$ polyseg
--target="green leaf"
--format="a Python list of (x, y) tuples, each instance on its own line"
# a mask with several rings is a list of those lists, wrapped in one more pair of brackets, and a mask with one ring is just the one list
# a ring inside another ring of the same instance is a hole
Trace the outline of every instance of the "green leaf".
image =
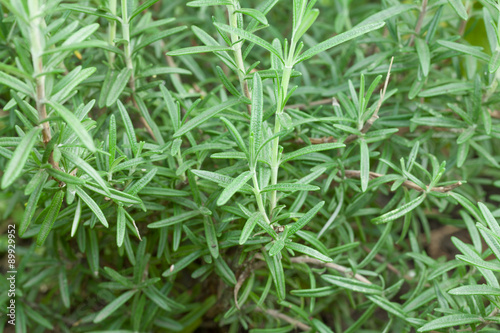
[(139, 77), (146, 77), (162, 75), (179, 74), (188, 75), (192, 75), (192, 72), (188, 70), (182, 68), (174, 67), (163, 66), (159, 66), (157, 67), (152, 67), (144, 70), (140, 73)]
[(301, 229), (314, 217), (315, 217), (318, 212), (323, 206), (325, 202), (323, 201), (322, 201), (317, 204), (310, 210), (306, 213), (290, 227), (288, 234), (289, 238), (291, 236)]
[(466, 296), (471, 295), (498, 296), (500, 296), (500, 288), (493, 287), (485, 284), (480, 284), (482, 285), (473, 285), (463, 286), (449, 290), (448, 293), (452, 295), (462, 295)]
[(438, 44), (450, 49), (469, 55), (489, 63), (490, 57), (488, 55), (480, 50), (481, 48), (469, 46), (461, 43), (457, 43), (443, 40), (438, 40), (437, 42)]
[(167, 52), (167, 55), (172, 56), (177, 56), (193, 54), (206, 53), (222, 51), (232, 51), (232, 48), (228, 47), (212, 45), (210, 46), (201, 46), (189, 47), (176, 50)]
[(120, 112), (122, 119), (125, 125), (125, 129), (128, 137), (131, 148), (131, 149), (134, 154), (135, 155), (137, 151), (137, 140), (135, 134), (134, 127), (130, 118), (124, 106), (120, 100), (118, 100), (117, 103), (118, 108)]
[(85, 80), (89, 78), (96, 70), (95, 66), (81, 70), (81, 66), (77, 66), (56, 85), (53, 90), (53, 94), (50, 99), (52, 102), (63, 103), (63, 101), (71, 95), (75, 89), (77, 87)]
[(251, 121), (250, 126), (250, 135), (253, 135), (254, 143), (253, 150), (250, 146), (251, 151), (251, 155), (256, 160), (250, 161), (251, 165), (255, 165), (257, 157), (256, 150), (260, 145), (262, 134), (263, 108), (263, 97), (262, 82), (259, 74), (255, 73), (253, 78), (252, 101)]
[(257, 224), (257, 220), (261, 218), (261, 214), (259, 212), (255, 212), (249, 217), (244, 226), (241, 233), (239, 241), (239, 244), (242, 245), (247, 241), (253, 231), (256, 224)]
[(260, 11), (256, 9), (248, 8), (241, 8), (239, 9), (234, 12), (239, 13), (240, 13), (251, 16), (253, 18), (263, 25), (267, 25), (269, 23), (268, 22), (264, 14)]
[(57, 191), (52, 199), (45, 218), (42, 223), (36, 242), (38, 246), (42, 246), (51, 230), (60, 210), (64, 196), (64, 191)]
[(78, 156), (65, 150), (61, 150), (62, 154), (70, 161), (81, 170), (88, 174), (91, 178), (95, 180), (98, 185), (110, 196), (112, 195), (106, 183), (96, 170), (88, 163)]
[(46, 172), (52, 177), (58, 180), (67, 184), (80, 185), (84, 185), (86, 181), (82, 179), (74, 176), (68, 173), (66, 173), (57, 169), (53, 169), (50, 165), (47, 165)]
[(367, 143), (364, 139), (363, 139), (359, 141), (360, 143), (360, 169), (361, 187), (363, 192), (365, 192), (368, 186), (369, 180), (370, 164), (369, 149)]
[(425, 332), (435, 330), (439, 330), (445, 328), (462, 325), (480, 324), (483, 321), (481, 317), (477, 315), (467, 314), (455, 314), (453, 315), (449, 315), (435, 319), (418, 329), (418, 332)]
[(246, 146), (239, 132), (236, 128), (230, 121), (223, 117), (219, 118), (222, 120), (231, 134), (238, 146), (245, 155), (249, 154)]
[(108, 93), (106, 101), (106, 107), (112, 106), (118, 99), (122, 93), (128, 83), (130, 79), (132, 74), (132, 70), (128, 68), (123, 68), (118, 75), (112, 85)]
[(105, 216), (99, 206), (83, 189), (78, 186), (75, 187), (77, 195), (81, 198), (92, 211), (103, 225), (107, 228), (109, 226)]
[(477, 206), (468, 199), (462, 195), (454, 192), (449, 192), (449, 195), (459, 202), (458, 203), (463, 207), (466, 208), (469, 213), (473, 215), (474, 218), (478, 221), (482, 220), (480, 210), (476, 207)]
[(74, 4), (58, 4), (58, 8), (65, 10), (70, 10), (74, 11), (93, 15), (101, 17), (103, 17), (109, 20), (116, 21), (119, 19), (117, 16), (105, 11), (104, 11), (102, 7), (97, 8), (93, 7), (82, 6)]
[(487, 207), (481, 202), (479, 202), (478, 205), (482, 215), (487, 224), (494, 233), (495, 234), (500, 236), (500, 227), (497, 221), (493, 215)]
[[(233, 178), (213, 172), (202, 170), (192, 170), (193, 173), (199, 177), (205, 179), (209, 180), (218, 184), (221, 186), (226, 187), (233, 181)], [(252, 187), (246, 184), (245, 184), (240, 188), (241, 192), (246, 193), (253, 193), (252, 188)]]
[(380, 11), (370, 16), (355, 26), (358, 27), (365, 25), (378, 22), (385, 21), (404, 12), (408, 11), (412, 9), (417, 9), (418, 7), (414, 5), (404, 4), (400, 4), (396, 5), (392, 5), (388, 8)]
[(200, 250), (196, 250), (185, 256), (180, 260), (171, 266), (169, 269), (162, 273), (163, 278), (164, 277), (168, 277), (180, 271), (186, 267), (201, 256), (203, 252)]
[(286, 280), (285, 278), (282, 264), (281, 259), (277, 256), (270, 257), (268, 253), (264, 251), (264, 257), (267, 264), (275, 285), (279, 301), (280, 300), (284, 300), (286, 296)]
[(48, 103), (56, 112), (61, 118), (63, 118), (67, 125), (71, 128), (81, 141), (91, 152), (95, 152), (96, 150), (93, 139), (75, 115), (70, 111), (62, 105), (58, 103), (49, 101)]
[(180, 111), (168, 89), (162, 84), (161, 86), (160, 84), (160, 89), (163, 97), (173, 125), (174, 131), (178, 130), (180, 126)]
[(176, 131), (173, 137), (176, 138), (181, 136), (185, 134), (196, 127), (198, 127), (206, 121), (218, 114), (226, 109), (236, 105), (241, 102), (237, 99), (228, 99), (227, 101), (223, 102), (212, 107), (204, 111), (199, 115), (195, 117), (186, 123), (180, 128)]
[(230, 268), (224, 260), (220, 257), (218, 257), (215, 261), (215, 269), (219, 276), (223, 278), (225, 282), (232, 286), (236, 285), (237, 281), (233, 271)]
[(456, 258), (472, 265), (479, 268), (483, 268), (490, 271), (500, 272), (500, 264), (496, 261), (487, 261), (480, 259), (482, 258), (474, 257), (469, 257), (465, 255), (456, 255)]
[(286, 244), (285, 242), (285, 247), (290, 249), (307, 255), (313, 258), (320, 260), (324, 262), (333, 262), (333, 260), (320, 252), (312, 248), (305, 245), (291, 242), (287, 242)]
[(118, 205), (117, 210), (117, 246), (120, 247), (123, 245), (124, 237), (125, 237), (126, 223), (125, 211), (123, 207), (120, 205)]
[(192, 219), (192, 218), (201, 214), (201, 211), (197, 210), (195, 211), (190, 211), (177, 215), (173, 216), (169, 218), (165, 219), (152, 223), (148, 224), (148, 228), (160, 228), (180, 223), (187, 220)]
[(420, 125), (438, 127), (457, 128), (461, 128), (466, 127), (464, 123), (458, 120), (450, 118), (440, 117), (420, 117), (418, 118), (412, 118), (411, 120), (412, 122)]
[(300, 297), (327, 297), (332, 295), (335, 291), (336, 287), (334, 286), (326, 286), (328, 287), (323, 287), (307, 289), (302, 289), (292, 290), (289, 292), (293, 295)]
[(319, 10), (317, 9), (313, 9), (308, 11), (307, 11), (293, 35), (294, 40), (299, 40), (309, 29), (314, 23), (316, 20), (319, 14)]
[(44, 186), (48, 177), (47, 173), (43, 172), (42, 177), (38, 184), (34, 190), (31, 194), (28, 200), (21, 223), (19, 229), (19, 236), (23, 236), (29, 226), (34, 215), (37, 207), (38, 202)]
[(425, 198), (425, 194), (423, 194), (402, 206), (383, 215), (373, 219), (371, 221), (376, 224), (385, 223), (392, 221), (404, 215), (418, 207), (424, 200)]
[(245, 184), (252, 178), (253, 174), (252, 172), (248, 171), (242, 173), (229, 184), (224, 190), (217, 201), (217, 205), (220, 206), (226, 204), (229, 199)]
[(233, 5), (232, 1), (230, 0), (194, 0), (196, 1), (191, 1), (186, 4), (187, 6), (192, 7), (197, 7), (214, 6)]
[(108, 197), (113, 200), (124, 205), (131, 205), (135, 204), (140, 205), (142, 204), (142, 200), (135, 196), (129, 194), (125, 192), (119, 191), (112, 188), (108, 188), (109, 194), (100, 188), (99, 188), (97, 184), (91, 182), (85, 183), (85, 187), (95, 192)]
[(243, 96), (242, 95), (231, 82), (225, 74), (221, 67), (217, 66), (216, 67), (216, 73), (226, 89), (234, 96), (238, 98), (241, 98), (243, 102), (247, 104), (251, 104), (251, 102), (247, 97)]
[(415, 41), (415, 45), (418, 57), (419, 57), (420, 64), (424, 77), (427, 77), (429, 73), (430, 65), (430, 53), (429, 48), (427, 42), (422, 39), (416, 37)]
[(500, 168), (500, 165), (492, 155), (481, 145), (472, 140), (469, 140), (468, 143), (475, 149), (478, 154), (483, 156), (487, 160), (494, 166), (497, 168)]
[(221, 153), (217, 153), (210, 155), (211, 158), (216, 159), (245, 159), (247, 158), (245, 154), (241, 152), (223, 152)]
[(463, 3), (462, 4), (462, 0), (448, 0), (449, 3), (456, 12), (461, 19), (466, 21), (467, 19), (468, 21), (468, 16), (467, 11)]
[(118, 297), (101, 310), (94, 319), (93, 322), (96, 323), (100, 323), (112, 314), (119, 308), (134, 296), (134, 294), (138, 292), (140, 290), (136, 289), (134, 290), (130, 290), (124, 293)]
[[(495, 73), (498, 69), (500, 66), (500, 48), (497, 48), (493, 53), (490, 59), (488, 68), (490, 73)], [(485, 10), (487, 10), (486, 7)]]
[(133, 20), (133, 18), (134, 18), (142, 12), (146, 10), (157, 2), (159, 1), (157, 0), (148, 0), (144, 2), (133, 11), (128, 20), (129, 22)]
[(74, 237), (75, 233), (76, 233), (81, 216), (81, 201), (80, 198), (77, 202), (76, 208), (75, 211), (75, 215), (73, 219), (71, 231), (71, 237)]
[(299, 63), (312, 57), (319, 53), (327, 50), (335, 46), (365, 34), (372, 31), (381, 28), (386, 24), (383, 22), (379, 22), (377, 23), (369, 24), (354, 28), (348, 31), (335, 36), (312, 47), (297, 58), (295, 64)]
[(408, 320), (408, 316), (402, 309), (400, 305), (400, 304), (388, 301), (385, 297), (380, 296), (376, 295), (369, 295), (366, 297), (376, 304), (381, 308), (394, 315), (404, 320)]
[(141, 191), (155, 176), (158, 170), (158, 168), (152, 168), (147, 174), (140, 179), (136, 181), (133, 185), (126, 190), (126, 192), (132, 195), (135, 195)]
[(216, 259), (219, 257), (219, 247), (216, 233), (214, 223), (213, 223), (211, 218), (205, 215), (204, 219), (204, 223), (205, 235), (208, 248), (213, 258)]
[(457, 93), (461, 93), (467, 91), (471, 91), (473, 88), (473, 84), (468, 82), (461, 82), (457, 83), (452, 83), (446, 84), (436, 87), (431, 88), (423, 91), (418, 94), (419, 97), (433, 97), (443, 95), (447, 95)]
[(31, 87), (30, 87), (25, 83), (18, 79), (2, 71), (0, 71), (0, 85), (4, 85), (9, 87), (19, 92), (31, 97), (34, 97), (34, 93)]
[(317, 144), (308, 146), (287, 154), (282, 157), (281, 163), (282, 163), (295, 159), (304, 155), (316, 152), (346, 147), (343, 143), (324, 143), (322, 144)]
[(29, 132), (25, 134), (21, 141), (15, 150), (12, 157), (8, 162), (4, 173), (2, 177), (2, 181), (1, 188), (4, 189), (11, 185), (21, 174), (29, 156), (35, 144), (38, 140), (38, 134), (43, 130), (38, 127), (33, 127)]
[(316, 191), (320, 189), (320, 187), (312, 185), (296, 183), (277, 183), (279, 184), (269, 185), (267, 186), (261, 190), (261, 193), (273, 191), (291, 192), (300, 191)]
[(185, 26), (179, 26), (181, 27), (176, 27), (171, 29), (165, 30), (158, 33), (153, 34), (149, 37), (143, 40), (135, 46), (133, 50), (133, 54), (134, 54), (143, 48), (144, 48), (160, 40), (169, 36), (187, 29), (187, 27)]
[(386, 244), (387, 239), (390, 235), (390, 233), (392, 229), (393, 222), (388, 222), (385, 228), (380, 237), (379, 236), (377, 242), (375, 245), (371, 250), (362, 260), (357, 266), (357, 269), (360, 269), (370, 263), (377, 254), (382, 247)]
[(364, 294), (375, 294), (379, 295), (382, 294), (382, 288), (374, 284), (368, 284), (355, 279), (325, 274), (320, 277), (327, 282), (335, 285), (339, 287), (357, 292), (360, 292)]
[(66, 268), (62, 265), (59, 270), (58, 278), (60, 294), (61, 294), (61, 299), (63, 304), (66, 308), (70, 308), (70, 299), (68, 283), (66, 271)]
[(276, 55), (281, 62), (284, 63), (284, 61), (279, 51), (274, 48), (271, 44), (259, 37), (245, 30), (224, 24), (218, 23), (213, 23), (216, 27), (225, 32), (237, 35), (239, 37), (247, 40), (258, 45)]
[(269, 255), (272, 257), (276, 255), (281, 252), (285, 245), (285, 240), (283, 236), (281, 236), (273, 242), (273, 244), (269, 250)]

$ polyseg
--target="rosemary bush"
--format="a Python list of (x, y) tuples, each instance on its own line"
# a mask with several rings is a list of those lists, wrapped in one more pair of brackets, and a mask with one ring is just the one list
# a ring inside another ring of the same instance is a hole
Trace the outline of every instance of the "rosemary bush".
[[(193, 1), (84, 0), (0, 0), (0, 164), (1, 176), (0, 213), (3, 217), (1, 243), (4, 271), (15, 260), (15, 297), (8, 292), (0, 294), (1, 324), (10, 332), (287, 332), (294, 331), (331, 332), (499, 331), (500, 327), (500, 234), (498, 200), (500, 117), (500, 4), (493, 0), (403, 1), (296, 0), (292, 1), (197, 0)], [(470, 239), (451, 238), (458, 256), (434, 256), (427, 246), (445, 225), (465, 230)], [(2, 291), (11, 288), (8, 271), (1, 278)], [(15, 302), (15, 319), (7, 315), (13, 298)]]

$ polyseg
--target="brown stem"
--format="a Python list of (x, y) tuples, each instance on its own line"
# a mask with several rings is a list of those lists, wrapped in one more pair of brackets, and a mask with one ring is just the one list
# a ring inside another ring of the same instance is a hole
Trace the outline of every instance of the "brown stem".
[(265, 313), (275, 318), (278, 318), (283, 320), (293, 325), (294, 326), (299, 328), (304, 331), (308, 331), (311, 330), (311, 327), (303, 323), (298, 320), (288, 316), (276, 310), (272, 309), (266, 309), (266, 310), (259, 308), (257, 308), (254, 310)]
[(317, 259), (312, 258), (304, 256), (296, 257), (290, 258), (290, 261), (294, 263), (308, 263), (328, 268), (333, 269), (347, 276), (351, 276), (356, 279), (367, 284), (372, 284), (368, 279), (361, 275), (357, 273), (353, 275), (352, 274), (350, 269), (341, 265), (333, 263), (326, 263)]
[[(450, 185), (437, 187), (432, 187), (429, 191), (444, 193), (448, 192), (462, 185), (462, 182), (459, 181), (455, 183)], [(426, 189), (423, 189), (415, 183), (409, 180), (405, 180), (402, 185), (407, 188), (415, 190), (423, 193)], [(347, 178), (360, 178), (362, 173), (358, 170), (345, 170), (343, 175)], [(369, 178), (372, 179), (378, 178), (384, 176), (383, 174), (379, 174), (374, 172), (369, 172)], [(338, 176), (342, 177), (342, 174), (339, 170)], [(393, 180), (392, 182), (388, 182), (388, 184), (394, 183)]]
[(253, 271), (262, 267), (266, 265), (265, 262), (261, 261), (259, 262), (251, 262), (239, 276), (238, 279), (237, 283), (234, 288), (234, 299), (235, 305), (238, 310), (240, 310), (240, 307), (237, 298), (238, 293), (240, 289), (244, 282)]
[[(52, 138), (51, 133), (50, 123), (46, 121), (47, 115), (45, 89), (45, 80), (43, 60), (42, 56), (43, 52), (43, 46), (42, 41), (44, 37), (41, 31), (41, 28), (44, 24), (43, 18), (40, 12), (38, 12), (38, 8), (33, 8), (34, 11), (32, 21), (30, 25), (31, 45), (31, 50), (35, 81), (36, 89), (36, 107), (38, 114), (38, 120), (42, 127), (42, 132), (44, 147), (48, 144)], [(58, 162), (55, 161), (53, 157), (53, 152), (51, 152), (48, 161), (54, 168), (59, 170)]]
[(417, 22), (415, 29), (415, 34), (411, 36), (409, 44), (410, 48), (412, 46), (414, 42), (415, 36), (419, 35), (421, 30), (424, 18), (426, 14), (428, 0), (422, 0), (422, 6)]

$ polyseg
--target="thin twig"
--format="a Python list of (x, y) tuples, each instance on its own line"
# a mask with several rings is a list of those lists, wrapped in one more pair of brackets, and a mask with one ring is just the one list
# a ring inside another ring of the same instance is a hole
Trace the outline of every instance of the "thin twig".
[(241, 287), (252, 271), (253, 271), (262, 267), (266, 265), (264, 261), (261, 261), (257, 262), (251, 262), (239, 276), (236, 284), (234, 288), (234, 299), (235, 305), (238, 310), (240, 310), (240, 307), (237, 298), (238, 293)]
[[(33, 8), (32, 19), (32, 23), (30, 24), (31, 46), (31, 50), (35, 81), (36, 89), (36, 95), (35, 97), (36, 107), (38, 114), (38, 120), (42, 127), (42, 134), (44, 146), (48, 145), (52, 138), (50, 125), (49, 121), (45, 121), (47, 117), (45, 88), (45, 81), (46, 75), (43, 75), (44, 71), (43, 56), (43, 46), (42, 41), (45, 37), (41, 31), (41, 27), (43, 24), (43, 16), (37, 5)], [(48, 161), (55, 169), (60, 169), (57, 161), (54, 160), (52, 151), (49, 156)]]
[(265, 310), (260, 308), (256, 308), (255, 310), (260, 312), (265, 313), (275, 318), (278, 318), (283, 320), (293, 325), (294, 326), (299, 328), (304, 331), (308, 331), (311, 330), (311, 327), (299, 321), (276, 310), (272, 309), (267, 309)]
[[(364, 125), (361, 131), (362, 134), (366, 133), (371, 127), (375, 121), (379, 118), (378, 113), (380, 109), (385, 96), (390, 77), (390, 75), (394, 58), (393, 56), (391, 59), (383, 89), (382, 90), (380, 94), (380, 98), (378, 102), (377, 106), (373, 114)], [(359, 135), (351, 134), (344, 141), (345, 144), (352, 142), (359, 138)]]
[[(429, 191), (444, 193), (448, 192), (464, 184), (460, 181), (457, 182), (446, 186), (432, 187)], [(405, 180), (402, 185), (409, 189), (413, 189), (420, 192), (426, 191), (415, 183), (409, 180)], [(360, 170), (345, 170), (343, 175), (347, 178), (360, 178), (361, 174)], [(369, 178), (372, 179), (379, 178), (385, 175), (373, 172), (369, 172)], [(338, 176), (342, 177), (342, 174), (339, 170)], [(392, 181), (387, 183), (390, 184), (395, 183)]]
[[(474, 331), (477, 332), (481, 331), (483, 328), (492, 323), (496, 323), (496, 321), (491, 321), (487, 320), (487, 318), (495, 317), (499, 312), (500, 311), (498, 308), (494, 308), (490, 314), (485, 318), (482, 319), (486, 319), (484, 322), (477, 326)], [(472, 331), (472, 328), (466, 328), (468, 329), (457, 330), (457, 332), (468, 332)]]
[[(387, 265), (387, 269), (391, 271), (400, 277), (402, 277), (406, 280), (408, 281), (412, 281), (413, 279), (408, 275), (407, 274), (403, 275), (400, 270), (399, 270), (394, 266), (392, 264), (388, 263), (386, 258), (379, 254), (375, 254), (374, 259), (381, 263), (386, 263)], [(363, 246), (363, 249), (368, 253), (370, 253), (372, 250), (367, 247), (368, 246)]]
[(351, 270), (348, 268), (338, 264), (332, 263), (326, 263), (317, 259), (312, 258), (304, 256), (299, 256), (301, 257), (296, 257), (290, 258), (290, 261), (294, 263), (308, 263), (328, 268), (333, 269), (347, 276), (351, 276), (360, 281), (368, 284), (372, 284), (368, 279), (358, 273), (352, 275)]
[(422, 0), (422, 6), (417, 22), (415, 29), (415, 34), (413, 34), (410, 38), (409, 46), (411, 47), (412, 46), (414, 42), (415, 36), (419, 35), (421, 30), (424, 18), (426, 14), (428, 0)]

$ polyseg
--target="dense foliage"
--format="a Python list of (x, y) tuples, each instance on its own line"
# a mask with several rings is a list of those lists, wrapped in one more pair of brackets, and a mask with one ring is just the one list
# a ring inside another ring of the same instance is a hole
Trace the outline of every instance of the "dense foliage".
[[(345, 0), (295, 1), (182, 0), (94, 0), (76, 1), (42, 0), (0, 0), (0, 152), (1, 190), (0, 197), (2, 269), (16, 257), (15, 327), (8, 323), (9, 292), (0, 294), (1, 325), (18, 332), (287, 332), (291, 331), (352, 332), (498, 331), (500, 327), (500, 232), (497, 188), (500, 184), (500, 93), (500, 4), (492, 0), (353, 1)], [(9, 290), (8, 272), (0, 279), (1, 290)], [(450, 229), (457, 235), (445, 249)]]

